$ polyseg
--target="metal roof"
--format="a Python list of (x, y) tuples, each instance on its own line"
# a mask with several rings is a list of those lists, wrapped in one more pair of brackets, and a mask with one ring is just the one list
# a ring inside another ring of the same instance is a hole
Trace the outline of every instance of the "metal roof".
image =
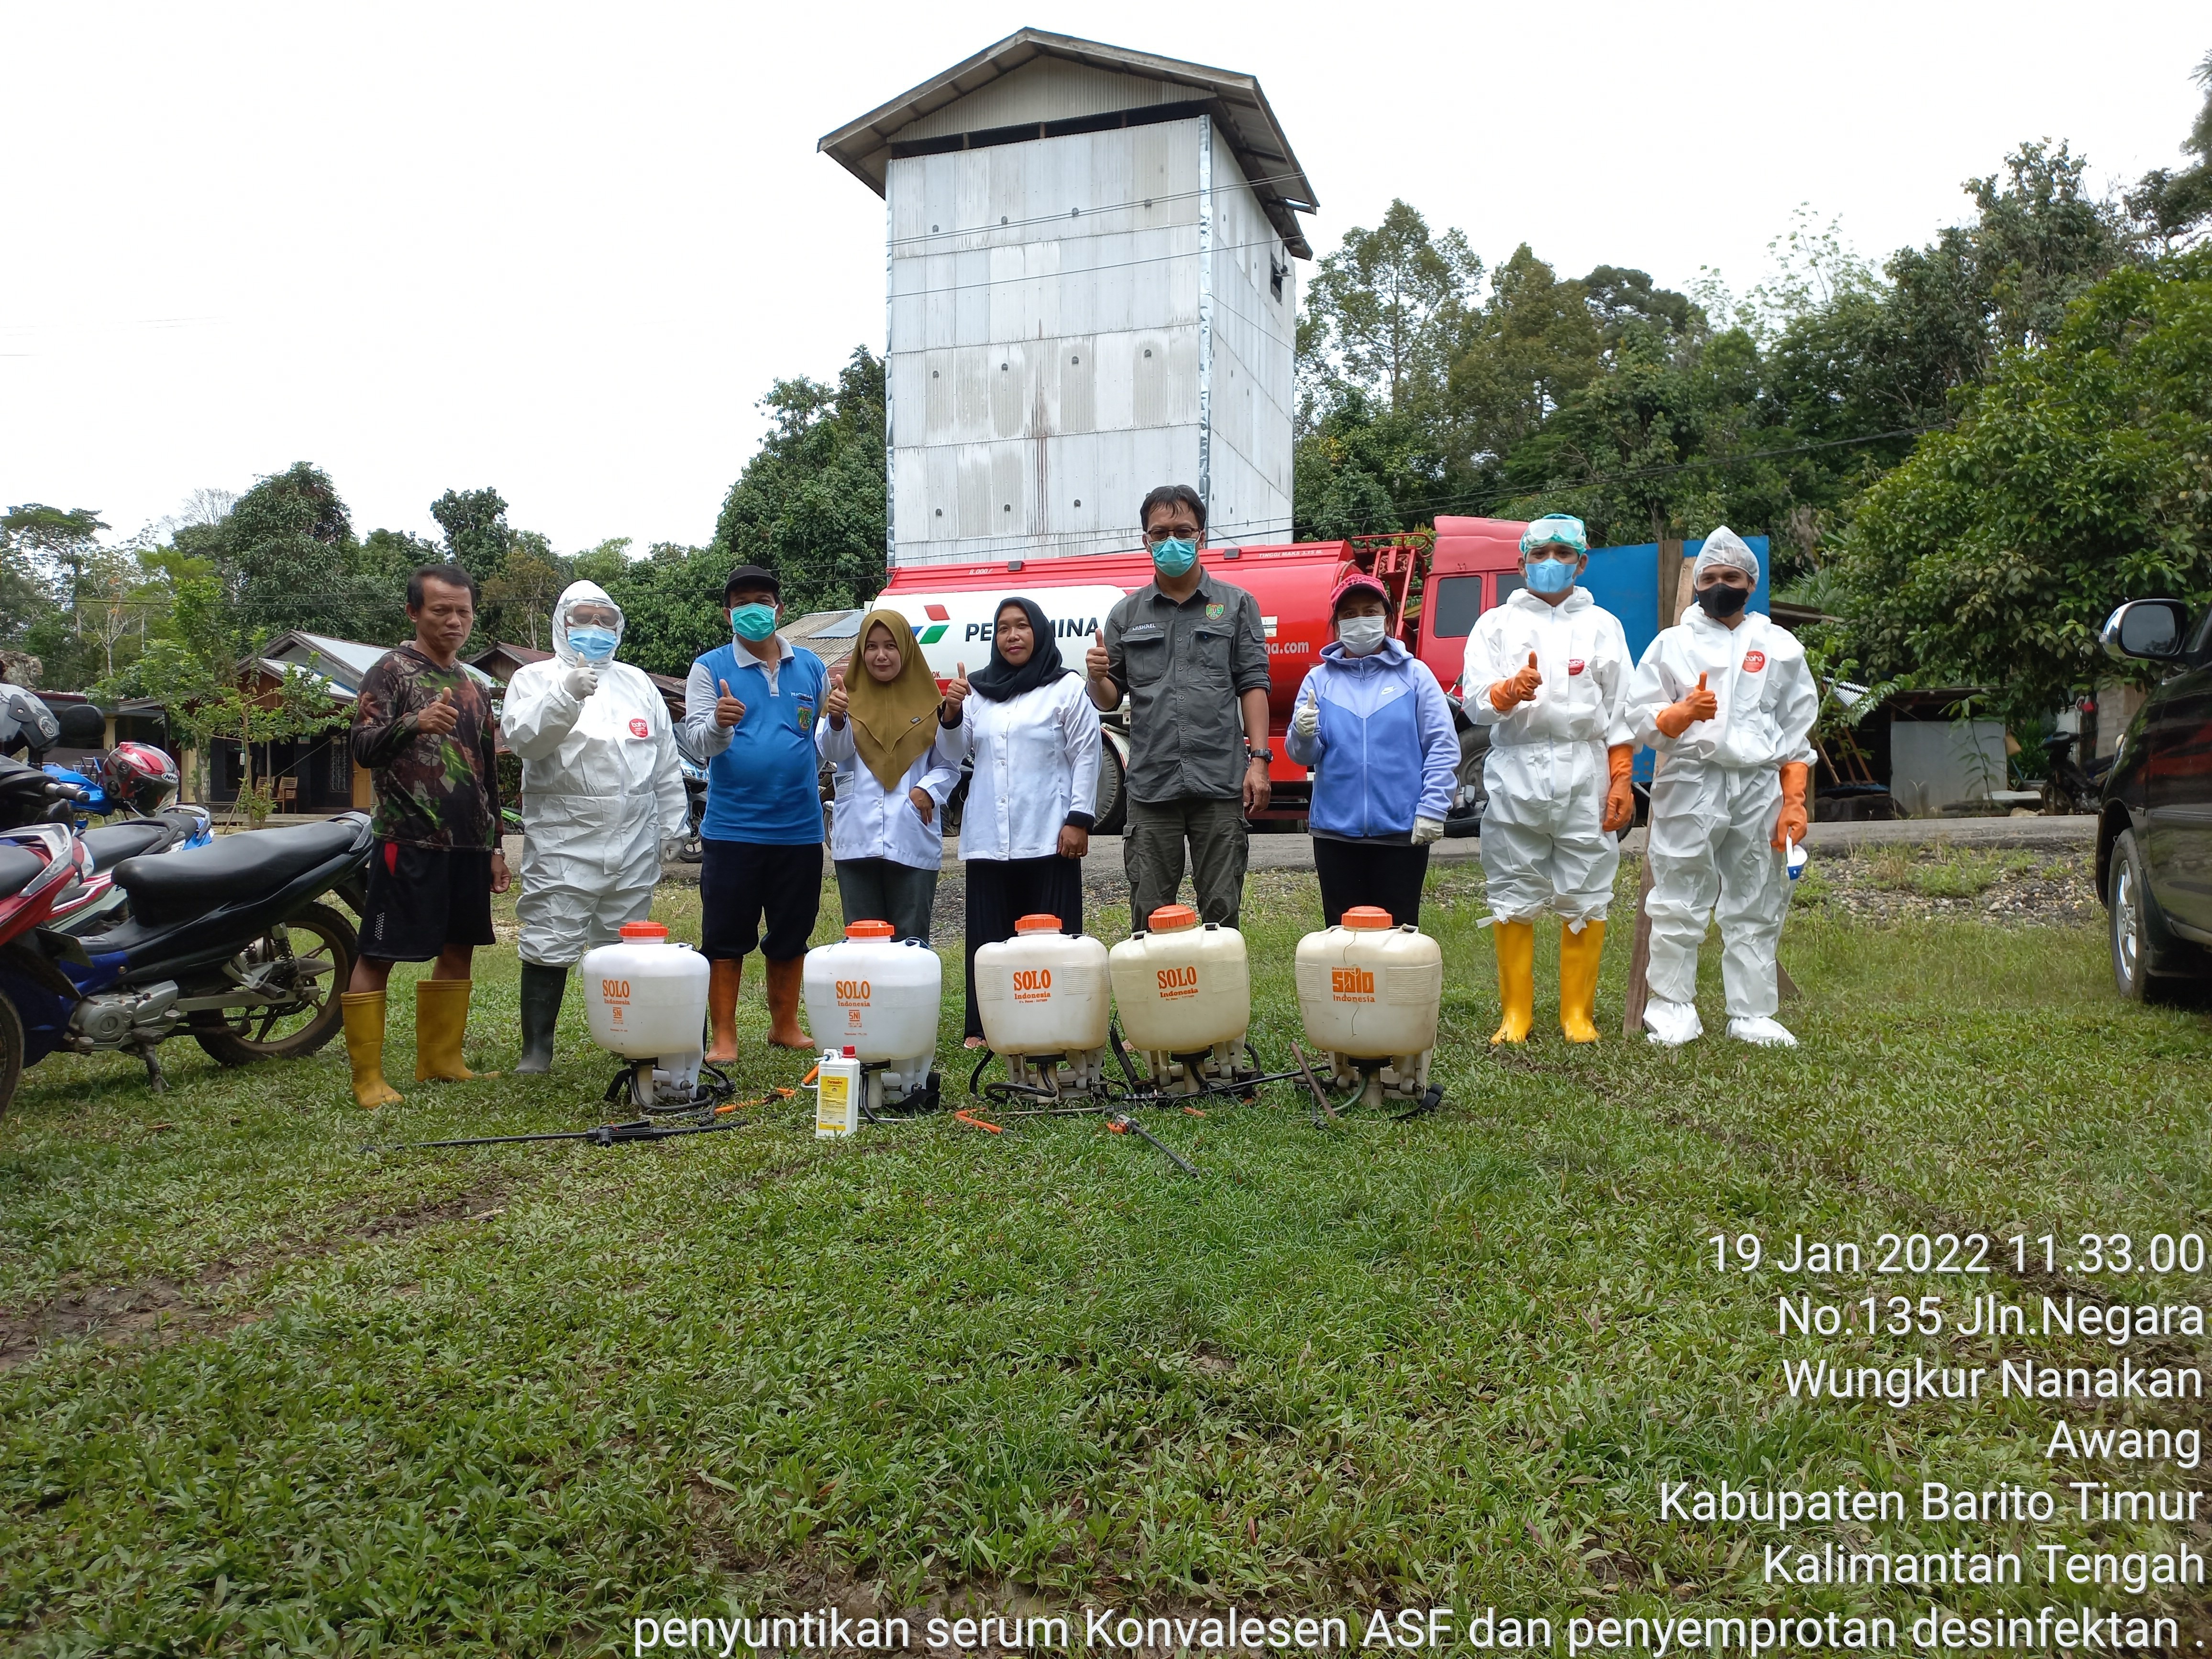
[[(894, 139), (901, 131), (1040, 58), (1060, 58), (1085, 67), (1187, 88), (1211, 105), (1253, 191), (1291, 252), (1307, 258), (1312, 253), (1294, 215), (1316, 211), (1318, 200), (1256, 80), (1250, 76), (1026, 27), (821, 138), (817, 145), (878, 194), (883, 194)], [(1008, 135), (999, 131), (990, 136), (1002, 143)]]

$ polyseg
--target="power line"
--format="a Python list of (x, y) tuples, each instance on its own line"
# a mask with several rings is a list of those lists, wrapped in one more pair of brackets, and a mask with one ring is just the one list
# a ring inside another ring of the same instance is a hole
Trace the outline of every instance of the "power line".
[(1250, 248), (1274, 246), (1273, 240), (1218, 245), (1208, 250), (1197, 249), (1121, 261), (1113, 261), (1083, 268), (1030, 274), (893, 293), (888, 298), (893, 301), (1012, 283), (1048, 281), (1085, 276), (1174, 259), (1197, 258), (1209, 253), (1231, 252)]
[[(1063, 222), (1086, 211), (1094, 215), (1153, 207), (1158, 203), (1192, 199), (1208, 193), (1206, 190), (1197, 189), (1182, 191), (1161, 193), (1118, 203), (1012, 221), (1003, 218), (997, 224), (957, 228), (951, 232), (936, 231), (904, 237), (887, 238), (888, 244), (895, 248), (905, 243), (952, 238), (1052, 222)], [(1297, 173), (1285, 173), (1245, 180), (1251, 188), (1297, 179)]]

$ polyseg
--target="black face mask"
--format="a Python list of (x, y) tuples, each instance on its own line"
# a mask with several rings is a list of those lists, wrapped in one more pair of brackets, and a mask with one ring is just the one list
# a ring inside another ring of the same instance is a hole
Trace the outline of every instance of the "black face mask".
[(1741, 610), (1751, 596), (1748, 591), (1728, 584), (1717, 583), (1695, 590), (1696, 602), (1712, 619), (1724, 621)]

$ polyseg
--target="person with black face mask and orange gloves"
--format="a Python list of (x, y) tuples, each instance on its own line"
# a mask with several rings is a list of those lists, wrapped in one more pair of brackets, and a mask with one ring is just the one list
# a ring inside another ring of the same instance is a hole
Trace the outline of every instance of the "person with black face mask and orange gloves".
[(1638, 737), (1659, 755), (1651, 793), (1649, 854), (1654, 881), (1644, 907), (1651, 922), (1645, 1026), (1651, 1042), (1674, 1048), (1703, 1035), (1695, 1002), (1697, 954), (1711, 918), (1719, 921), (1729, 1036), (1753, 1045), (1796, 1047), (1796, 1037), (1773, 1018), (1778, 1006), (1776, 952), (1789, 901), (1786, 851), (1804, 839), (1818, 694), (1802, 647), (1787, 630), (1746, 608), (1761, 573), (1754, 553), (1724, 526), (1705, 540), (1692, 572), (1697, 606), (1681, 623), (1662, 631), (1644, 653), (1629, 691), (1629, 713)]

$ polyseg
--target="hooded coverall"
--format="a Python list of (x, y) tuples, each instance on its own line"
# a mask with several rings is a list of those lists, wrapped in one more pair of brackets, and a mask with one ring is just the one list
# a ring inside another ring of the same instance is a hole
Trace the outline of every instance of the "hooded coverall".
[[(1492, 734), (1484, 774), (1488, 799), (1482, 818), (1480, 848), (1492, 915), (1500, 922), (1530, 921), (1547, 911), (1558, 915), (1572, 930), (1603, 917), (1609, 904), (1619, 858), (1616, 836), (1600, 830), (1609, 783), (1607, 750), (1633, 741), (1626, 717), (1628, 689), (1633, 670), (1620, 623), (1578, 586), (1555, 607), (1524, 587), (1480, 617), (1468, 639), (1462, 681), (1464, 712)], [(1500, 714), (1486, 694), (1489, 687), (1523, 669), (1534, 653), (1542, 679), (1534, 698)]]
[(562, 592), (550, 625), (554, 658), (520, 668), (506, 691), (501, 727), (508, 746), (522, 761), (521, 805), (525, 832), (517, 910), (520, 924), (520, 953), (525, 963), (565, 969), (592, 947), (617, 941), (622, 923), (647, 919), (659, 873), (661, 840), (684, 833), (686, 799), (672, 722), (663, 696), (642, 670), (610, 659), (597, 665), (598, 689), (579, 699), (562, 684), (566, 672), (580, 660), (568, 637), (570, 607), (589, 602), (620, 612), (599, 586), (580, 580)]
[[(1653, 885), (1644, 907), (1651, 922), (1648, 981), (1651, 994), (1674, 1003), (1695, 1003), (1697, 954), (1711, 917), (1720, 925), (1727, 1011), (1731, 1019), (1771, 1018), (1778, 1005), (1775, 956), (1790, 898), (1784, 854), (1771, 846), (1782, 805), (1780, 769), (1785, 763), (1814, 763), (1810, 740), (1819, 696), (1802, 647), (1790, 633), (1759, 613), (1747, 613), (1734, 629), (1694, 609), (1686, 621), (1657, 635), (1638, 665), (1628, 699), (1637, 738), (1659, 754), (1650, 801), (1650, 847)], [(1695, 688), (1701, 672), (1718, 703), (1717, 714), (1670, 739), (1655, 724), (1660, 712)]]

